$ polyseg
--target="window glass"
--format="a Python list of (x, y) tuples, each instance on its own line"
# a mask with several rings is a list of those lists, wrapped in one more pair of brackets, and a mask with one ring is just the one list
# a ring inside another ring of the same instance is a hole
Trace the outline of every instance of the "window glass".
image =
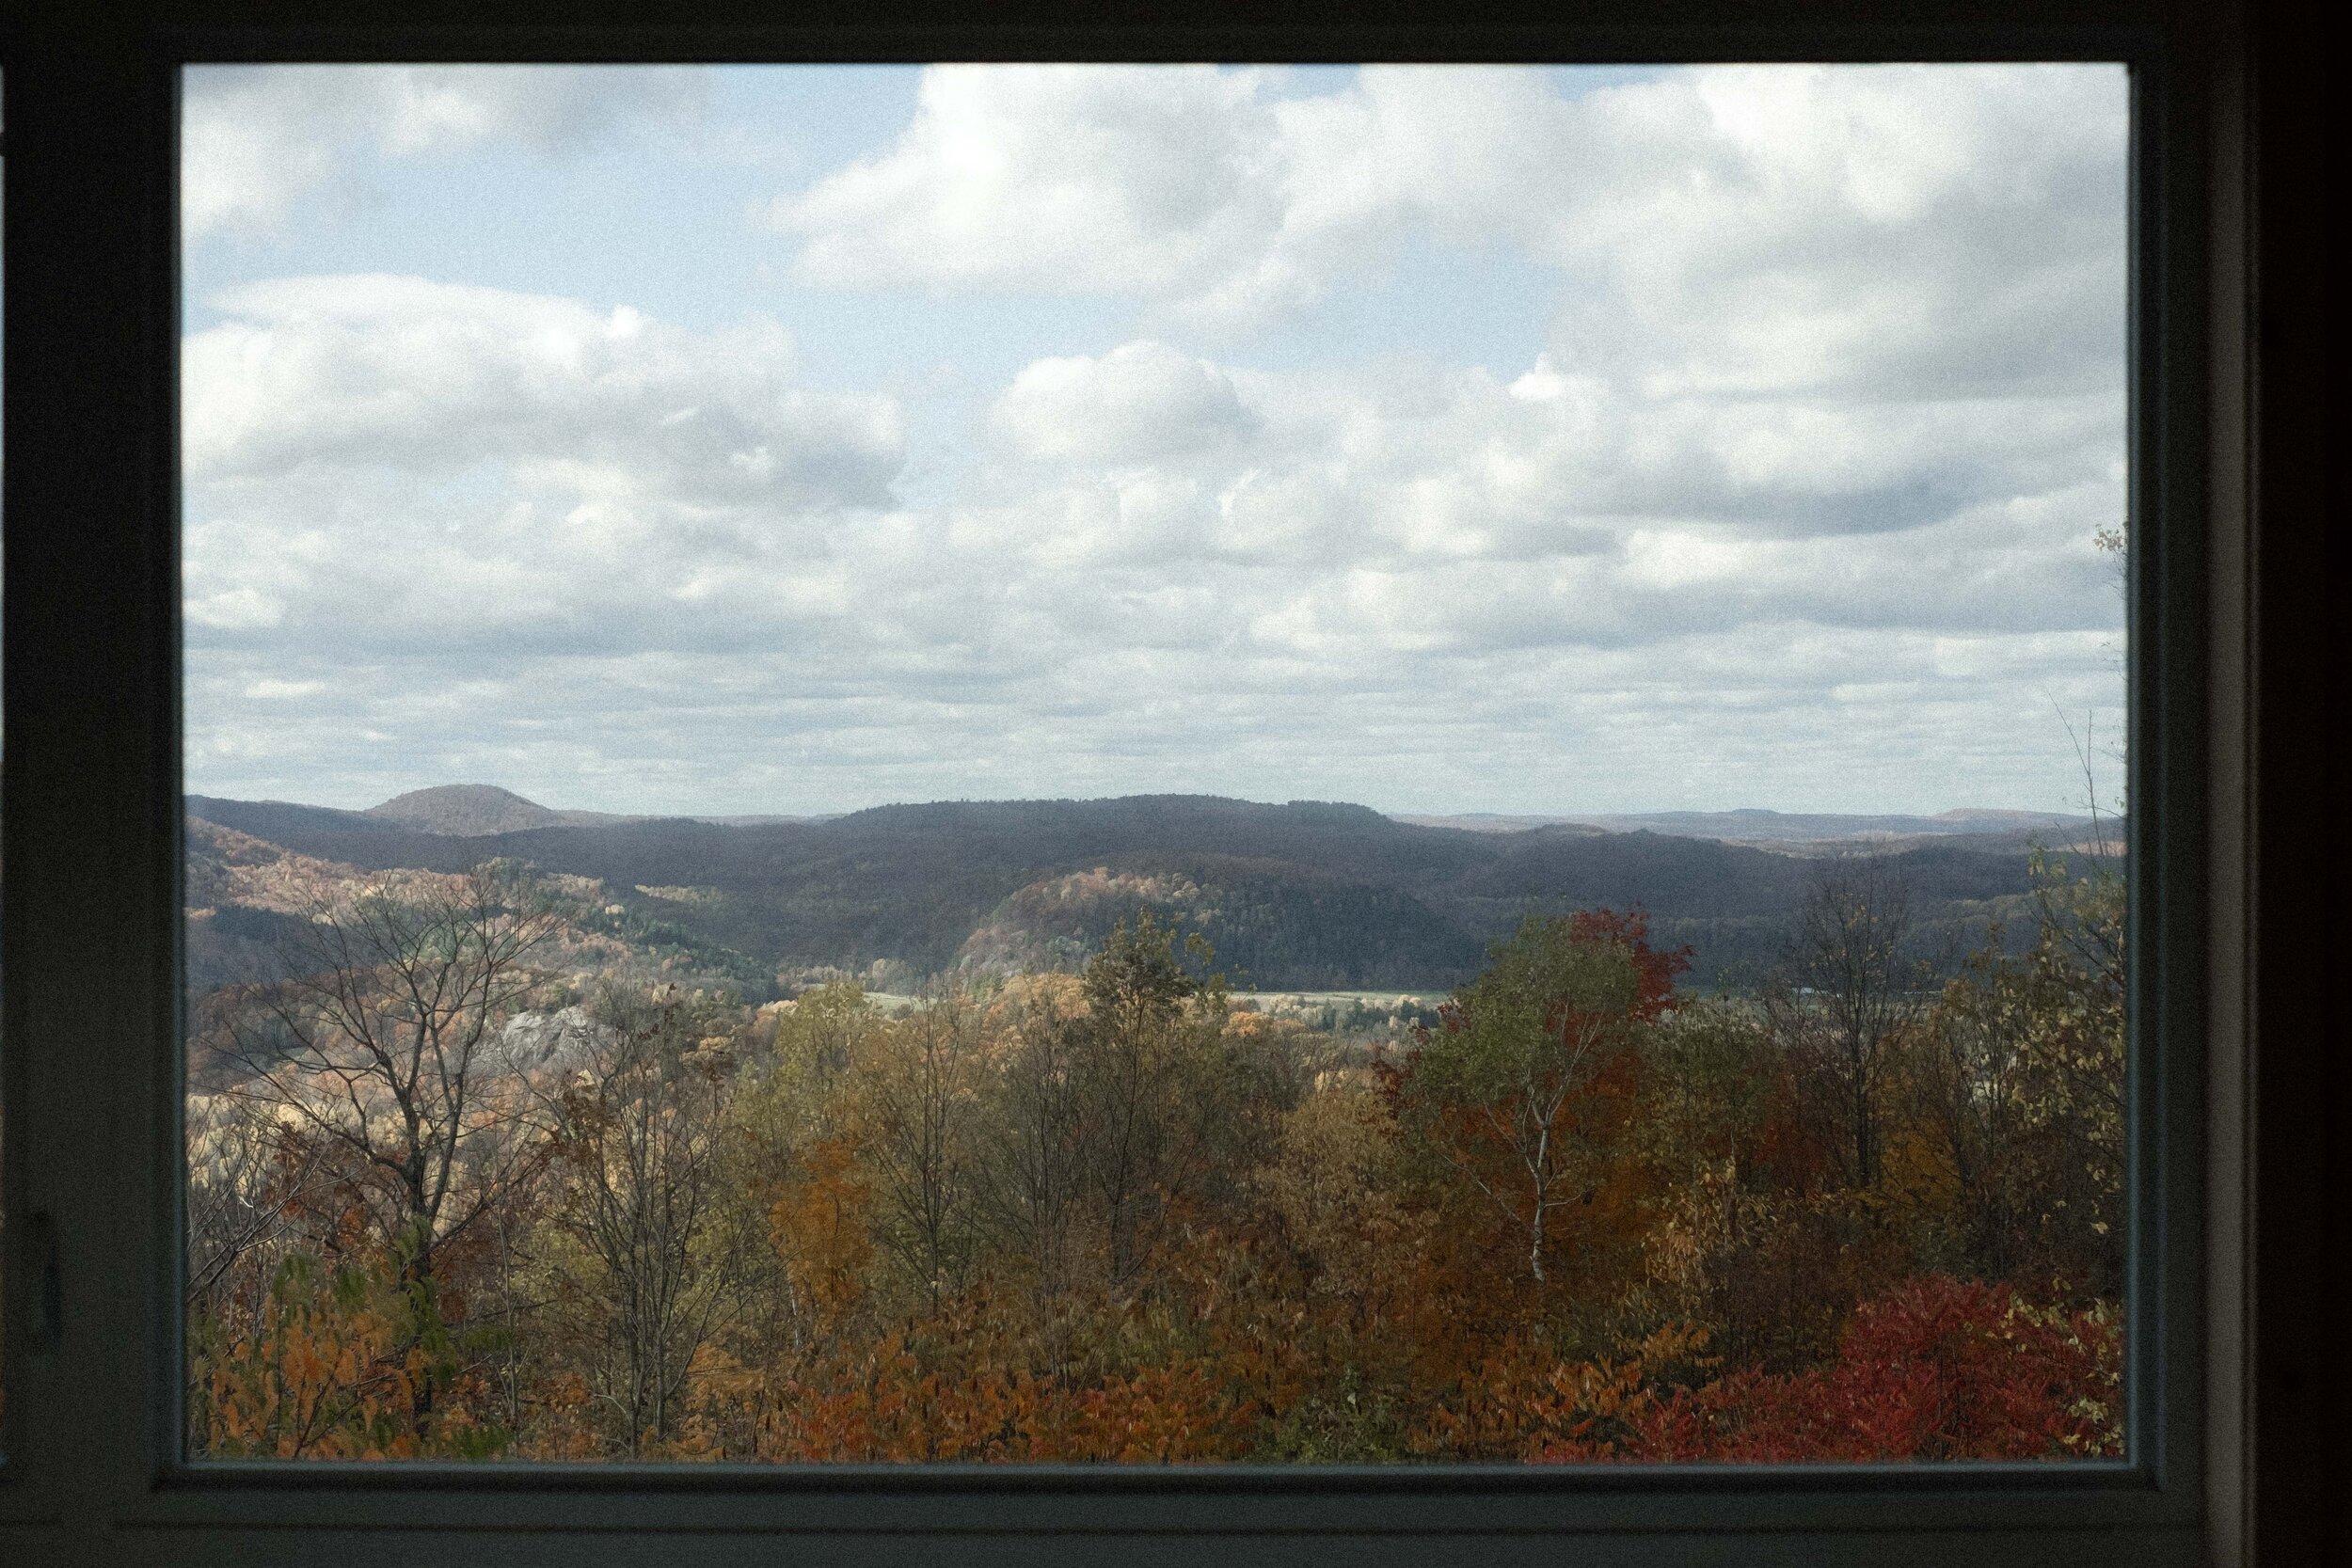
[(2125, 1185), (2122, 779), (2127, 88), (2120, 66), (1675, 67), (190, 68), (183, 120), (187, 1063), (186, 1445), (199, 1458), (1212, 1463), (2078, 1460), (2122, 1454)]

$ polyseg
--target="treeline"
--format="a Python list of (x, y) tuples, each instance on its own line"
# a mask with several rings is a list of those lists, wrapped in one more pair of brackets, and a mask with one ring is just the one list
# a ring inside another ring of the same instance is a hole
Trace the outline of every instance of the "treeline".
[(1527, 922), (1402, 1048), (1380, 1050), (1234, 1005), (1205, 951), (1146, 913), (1114, 928), (1080, 970), (943, 986), (894, 1017), (845, 983), (752, 1008), (723, 993), (551, 974), (537, 959), (566, 938), (564, 907), (510, 866), (321, 901), (289, 936), (281, 979), (216, 990), (195, 1012), (189, 1112), (189, 1444), (208, 1456), (1061, 1462), (2051, 1458), (2120, 1452), (2123, 1176), (2122, 899), (2113, 873), (2038, 863), (2031, 940), (1994, 940), (1941, 984), (1911, 958), (1908, 906), (1881, 862), (1832, 865), (1804, 900), (1800, 939), (1755, 1002), (1697, 1001), (1676, 989), (1688, 955), (1656, 946), (1643, 919), (1599, 911)]
[[(1446, 989), (1476, 974), (1488, 942), (1510, 936), (1524, 914), (1642, 907), (1695, 943), (1692, 986), (1754, 979), (1772, 964), (1816, 871), (1812, 861), (1741, 846), (1644, 832), (1478, 832), (1397, 822), (1360, 806), (1170, 796), (1078, 801), (949, 802), (878, 808), (826, 821), (731, 826), (675, 819), (545, 828), (475, 839), (405, 831), (372, 816), (263, 803), (196, 800), (205, 818), (301, 853), (376, 872), (399, 868), (457, 874), (487, 854), (523, 858), (549, 872), (596, 881), (630, 918), (664, 927), (679, 950), (704, 952), (728, 982), (759, 992), (761, 975), (830, 967), (859, 974), (880, 960), (929, 975), (968, 967), (976, 947), (1043, 955), (1090, 951), (1140, 904), (1212, 937), (1225, 970), (1239, 982), (1268, 989)], [(1892, 852), (1925, 923), (1980, 929), (1985, 913), (2031, 898), (2026, 854), (1941, 844)], [(1113, 879), (1186, 884), (1183, 898), (1063, 902), (1060, 893), (1097, 872)]]

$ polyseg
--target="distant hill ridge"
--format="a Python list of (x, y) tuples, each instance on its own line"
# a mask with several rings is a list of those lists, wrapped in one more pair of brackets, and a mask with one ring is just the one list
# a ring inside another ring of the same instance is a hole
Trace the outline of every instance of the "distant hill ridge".
[[(201, 817), (269, 837), (262, 823), (278, 821), (308, 830), (365, 832), (377, 825), (453, 837), (480, 837), (541, 829), (673, 821), (744, 827), (835, 822), (891, 831), (1009, 827), (1057, 814), (1095, 814), (1163, 807), (1192, 816), (1280, 811), (1296, 822), (1313, 818), (1330, 826), (1382, 821), (1460, 832), (1515, 833), (1541, 830), (1575, 834), (1649, 832), (1738, 844), (1866, 844), (1873, 840), (1954, 837), (2023, 839), (2035, 834), (2062, 845), (2090, 832), (2100, 821), (2083, 815), (1964, 807), (1933, 814), (1785, 813), (1763, 808), (1572, 816), (1493, 813), (1386, 814), (1351, 802), (1292, 800), (1279, 805), (1205, 795), (1145, 795), (1091, 799), (965, 800), (882, 804), (845, 814), (708, 816), (682, 814), (653, 816), (549, 808), (497, 784), (431, 785), (358, 811), (278, 801), (246, 801), (191, 795), (188, 808)], [(2122, 820), (2109, 817), (2104, 825), (2112, 836), (2122, 837)]]
[(1836, 842), (1747, 844), (1718, 837), (1555, 826), (1502, 831), (1424, 825), (1337, 802), (1261, 803), (1209, 796), (936, 802), (881, 806), (836, 817), (755, 822), (557, 812), (491, 786), (462, 786), (405, 796), (367, 812), (190, 797), (190, 815), (315, 859), (359, 868), (455, 871), (496, 855), (600, 881), (616, 906), (782, 970), (894, 961), (930, 974), (961, 962), (1009, 963), (1085, 946), (1138, 906), (1206, 934), (1236, 976), (1271, 989), (1430, 988), (1468, 977), (1486, 945), (1528, 913), (1597, 907), (1647, 909), (1662, 940), (1697, 948), (1696, 982), (1725, 964), (1769, 962), (1820, 863), (1804, 856), (1857, 851), (1882, 855), (1902, 875), (1922, 918), (1977, 920), (2031, 890), (2025, 840), (2013, 831), (1874, 839), (1851, 817), (1824, 823), (1851, 836)]
[(482, 836), (551, 827), (590, 826), (635, 819), (612, 814), (557, 810), (538, 804), (502, 787), (487, 784), (456, 784), (431, 787), (405, 793), (366, 810), (365, 814), (420, 831), (452, 836)]
[(762, 826), (831, 820), (829, 816), (747, 816), (659, 817), (546, 807), (502, 787), (484, 784), (441, 785), (409, 792), (360, 811), (277, 800), (249, 801), (197, 795), (186, 796), (186, 811), (199, 818), (263, 839), (281, 842), (285, 834), (410, 832), (471, 839), (547, 828), (612, 826), (660, 820), (689, 821), (724, 826)]
[(2042, 834), (2057, 842), (2091, 831), (2095, 820), (2089, 816), (1981, 808), (1956, 809), (1929, 816), (1898, 814), (1784, 813), (1756, 807), (1717, 812), (1684, 811), (1631, 814), (1597, 814), (1579, 816), (1490, 814), (1401, 816), (1396, 819), (1422, 825), (1504, 832), (1547, 828), (1574, 832), (1655, 832), (1733, 843), (1785, 844), (1860, 842), (1879, 838), (1931, 838)]

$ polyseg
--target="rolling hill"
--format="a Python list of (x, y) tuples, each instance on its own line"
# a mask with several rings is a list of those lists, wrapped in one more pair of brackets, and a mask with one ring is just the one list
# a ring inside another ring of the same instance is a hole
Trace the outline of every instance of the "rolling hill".
[[(485, 785), (411, 794), (365, 812), (190, 797), (190, 816), (316, 862), (371, 870), (457, 871), (495, 855), (594, 881), (628, 919), (729, 956), (728, 970), (862, 969), (885, 959), (911, 973), (1070, 964), (1139, 908), (1208, 937), (1234, 981), (1272, 989), (1443, 989), (1476, 972), (1486, 947), (1526, 915), (1596, 907), (1647, 909), (1662, 939), (1694, 947), (1694, 983), (1768, 964), (1820, 866), (1819, 860), (1708, 837), (1559, 826), (1482, 831), (1396, 820), (1361, 806), (1307, 800), (1275, 805), (1196, 795), (888, 805), (831, 818), (721, 822), (558, 812)], [(1927, 927), (1970, 921), (2030, 891), (2025, 853), (1999, 836), (1956, 833), (1888, 852)], [(219, 929), (242, 929), (231, 899)]]
[(628, 821), (631, 818), (608, 814), (552, 810), (493, 784), (441, 785), (406, 793), (370, 808), (363, 814), (414, 830), (453, 836), (481, 836), (550, 826), (586, 826)]

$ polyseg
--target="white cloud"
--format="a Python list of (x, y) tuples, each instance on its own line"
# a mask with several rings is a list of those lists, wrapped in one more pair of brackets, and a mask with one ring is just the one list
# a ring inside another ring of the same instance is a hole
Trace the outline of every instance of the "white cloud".
[(313, 696), (326, 690), (326, 683), (317, 680), (290, 681), (265, 678), (252, 682), (244, 689), (246, 698), (262, 701), (282, 701)]
[(1099, 357), (1077, 356), (1042, 358), (1025, 367), (995, 404), (994, 421), (1018, 451), (1032, 458), (1110, 465), (1140, 463), (1234, 444), (1247, 436), (1257, 421), (1243, 406), (1228, 373), (1158, 341), (1126, 343)]
[(1562, 365), (1639, 358), (1660, 388), (1773, 389), (1931, 376), (1947, 391), (2073, 372), (2115, 352), (2113, 310), (2083, 309), (2121, 292), (2124, 103), (2119, 70), (2094, 67), (1728, 67), (1695, 69), (1564, 98), (1536, 74), (1502, 67), (1366, 67), (1344, 90), (1279, 97), (1277, 73), (1193, 68), (935, 67), (925, 73), (917, 115), (891, 150), (776, 200), (771, 221), (797, 238), (800, 276), (819, 288), (1125, 294), (1182, 320), (1244, 323), (1304, 306), (1389, 261), (1403, 237), (1418, 232), (1451, 245), (1505, 244), (1589, 285), (1590, 308), (1567, 309)]
[(451, 473), (493, 459), (596, 504), (578, 518), (590, 534), (621, 504), (647, 496), (710, 506), (887, 504), (889, 483), (904, 460), (898, 412), (886, 399), (818, 394), (793, 385), (793, 343), (773, 323), (755, 318), (729, 331), (695, 335), (652, 323), (627, 306), (603, 313), (577, 302), (397, 276), (284, 278), (231, 290), (210, 302), (228, 319), (189, 337), (183, 349), (183, 460), (194, 480), (260, 479), (308, 467), (391, 467)]
[(490, 142), (510, 142), (548, 155), (591, 147), (630, 122), (679, 123), (699, 111), (707, 94), (700, 73), (675, 68), (272, 65), (254, 67), (193, 67), (184, 71), (183, 100), (183, 230), (190, 240), (226, 231), (269, 232), (288, 221), (298, 201), (334, 184), (362, 149), (393, 157), (444, 155)]
[(1555, 214), (1549, 244), (1573, 275), (1610, 285), (1564, 315), (1560, 349), (1572, 357), (1639, 367), (1642, 386), (1655, 392), (1761, 393), (1841, 390), (1893, 398), (2114, 388), (2121, 364), (2126, 102), (2116, 68), (2022, 67), (1723, 67), (1595, 94), (1585, 100), (1597, 136), (1612, 150), (1613, 177), (1558, 204), (1532, 203), (1527, 210)]
[[(2121, 502), (2113, 410), (2094, 399), (1899, 405), (1692, 398), (1625, 408), (1598, 385), (1537, 365), (1513, 382), (1439, 368), (1240, 372), (1153, 342), (1029, 364), (991, 404), (1002, 446), (945, 505), (908, 511), (886, 492), (898, 451), (887, 408), (823, 400), (791, 384), (789, 348), (766, 325), (702, 336), (572, 302), (363, 277), (295, 280), (225, 299), (231, 319), (189, 344), (189, 619), (228, 687), (190, 700), (199, 718), (240, 692), (370, 729), (442, 772), (513, 778), (574, 752), (640, 759), (639, 791), (674, 773), (664, 748), (743, 754), (742, 790), (776, 754), (805, 755), (794, 790), (1054, 793), (1203, 762), (1184, 736), (1310, 773), (1454, 737), (1491, 749), (1529, 723), (1546, 731), (1542, 763), (1597, 788), (1578, 749), (1629, 698), (1683, 716), (1692, 754), (1823, 704), (1886, 723), (1915, 709), (2009, 689), (2032, 720), (2074, 681), (2114, 612), (2108, 568), (2082, 545)], [(1857, 688), (1848, 659), (1890, 668), (1895, 680)], [(792, 454), (755, 483), (742, 472), (757, 451)], [(831, 487), (778, 483), (783, 472), (851, 477)], [(1242, 787), (1207, 772), (1168, 786)], [(1447, 789), (1448, 763), (1411, 787)], [(389, 659), (399, 677), (350, 673)]]
[(1250, 243), (1275, 214), (1259, 163), (1269, 116), (1257, 100), (1255, 76), (1203, 68), (942, 67), (925, 71), (916, 116), (891, 151), (839, 171), (770, 211), (776, 227), (805, 237), (798, 263), (804, 280), (827, 287), (1012, 287), (1046, 293), (1165, 291)]
[[(1057, 325), (958, 408), (905, 411), (920, 378), (875, 372), (898, 397), (810, 387), (787, 333), (759, 316), (710, 332), (578, 300), (383, 276), (277, 278), (225, 291), (184, 351), (193, 756), (231, 759), (249, 791), (301, 794), (263, 768), (348, 779), (347, 800), (452, 777), (495, 777), (564, 803), (638, 809), (830, 810), (886, 799), (1169, 788), (1366, 799), (1400, 808), (2049, 803), (2055, 705), (2113, 701), (2114, 569), (2087, 541), (2122, 511), (2121, 77), (2071, 68), (1681, 71), (1567, 98), (1533, 74), (1477, 70), (1368, 70), (1342, 90), (1299, 98), (1259, 72), (935, 69), (898, 142), (776, 205), (805, 290), (1116, 296), (1134, 306), (1090, 342)], [(1369, 288), (1417, 244), (1472, 258), (1506, 250), (1554, 280), (1553, 308), (1508, 370), (1344, 348), (1315, 355), (1313, 302)], [(487, 135), (479, 115), (424, 94), (369, 134), (423, 148)], [(1259, 355), (1241, 328), (1292, 312), (1289, 353)], [(911, 452), (943, 477), (916, 502), (896, 482)]]
[(185, 619), (198, 627), (221, 630), (246, 630), (278, 626), (283, 622), (285, 608), (279, 600), (246, 586), (190, 594), (183, 604)]
[(183, 449), (191, 503), (184, 552), (190, 626), (217, 639), (268, 633), (282, 646), (399, 647), (421, 640), (478, 660), (483, 651), (742, 643), (826, 601), (826, 579), (862, 551), (859, 517), (887, 507), (905, 448), (898, 407), (885, 398), (818, 393), (795, 384), (789, 337), (757, 317), (721, 332), (689, 333), (628, 310), (407, 277), (287, 278), (234, 290), (214, 302), (228, 317), (183, 344)]

